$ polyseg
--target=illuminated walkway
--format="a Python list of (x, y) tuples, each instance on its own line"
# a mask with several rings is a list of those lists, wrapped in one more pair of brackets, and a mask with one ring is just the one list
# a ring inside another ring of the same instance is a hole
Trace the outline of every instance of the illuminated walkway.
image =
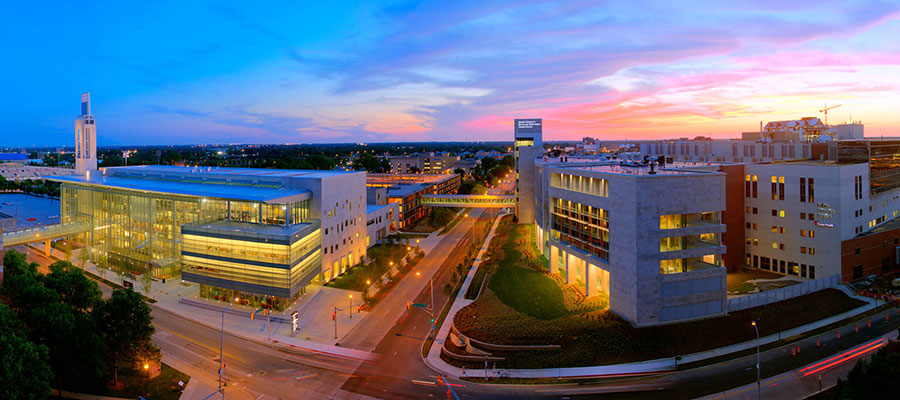
[(89, 230), (89, 223), (82, 221), (68, 223), (43, 226), (25, 230), (10, 232), (4, 232), (2, 235), (2, 243), (4, 247), (27, 244), (35, 242), (46, 241), (62, 237), (78, 234)]
[(506, 208), (515, 206), (515, 196), (509, 195), (447, 195), (427, 194), (420, 197), (420, 204), (425, 206), (454, 207), (465, 208), (469, 207), (476, 208)]

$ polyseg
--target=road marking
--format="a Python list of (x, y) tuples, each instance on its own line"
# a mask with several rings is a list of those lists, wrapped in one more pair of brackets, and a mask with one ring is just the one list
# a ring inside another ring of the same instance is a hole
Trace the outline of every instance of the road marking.
[(312, 374), (300, 377), (295, 378), (295, 380), (301, 380), (311, 378), (318, 376), (318, 373), (314, 373)]
[(434, 386), (436, 386), (436, 383), (430, 381), (412, 380), (412, 383), (419, 385)]
[[(153, 325), (158, 328), (162, 329), (181, 338), (200, 345), (204, 347), (213, 351), (219, 350), (200, 342), (182, 335), (178, 333), (161, 326), (154, 323)], [(239, 360), (246, 363), (246, 360), (228, 353), (224, 353), (225, 356)]]
[(394, 351), (393, 356), (396, 356), (397, 354), (397, 352), (395, 352)]

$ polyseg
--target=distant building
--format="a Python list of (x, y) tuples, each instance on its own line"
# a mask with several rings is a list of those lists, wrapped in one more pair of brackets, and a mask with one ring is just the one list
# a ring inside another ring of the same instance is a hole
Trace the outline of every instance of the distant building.
[(417, 153), (412, 155), (396, 156), (392, 156), (388, 158), (391, 166), (391, 172), (395, 174), (406, 174), (413, 173), (413, 168), (417, 169), (419, 173), (430, 174), (450, 174), (459, 160), (459, 156), (451, 156), (445, 153), (426, 152), (428, 153)]
[(399, 203), (394, 202), (381, 205), (377, 205), (367, 204), (367, 212), (366, 223), (367, 235), (366, 242), (367, 248), (373, 246), (398, 229), (399, 221)]
[(542, 132), (542, 119), (514, 119), (515, 191), (516, 215), (520, 224), (527, 224), (534, 223), (534, 188), (535, 172), (534, 165), (535, 159), (541, 157), (543, 153)]
[(0, 153), (0, 163), (15, 163), (24, 164), (30, 162), (28, 155), (24, 153)]
[(398, 203), (399, 219), (399, 230), (413, 224), (430, 213), (430, 208), (419, 204), (420, 197), (425, 194), (455, 194), (461, 183), (461, 176), (454, 174), (450, 175), (434, 174), (375, 174), (369, 173), (366, 179), (368, 204), (379, 204), (380, 199), (386, 198), (387, 203)]

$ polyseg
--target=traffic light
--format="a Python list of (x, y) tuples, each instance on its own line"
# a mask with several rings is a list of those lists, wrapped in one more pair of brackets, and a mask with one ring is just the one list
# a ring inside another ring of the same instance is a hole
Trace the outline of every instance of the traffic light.
[(251, 312), (250, 317), (251, 320), (255, 320), (255, 312)]
[(411, 303), (409, 300), (406, 304), (407, 309), (408, 311), (411, 307)]
[(333, 311), (332, 314), (332, 319), (333, 321), (336, 320), (336, 312)]

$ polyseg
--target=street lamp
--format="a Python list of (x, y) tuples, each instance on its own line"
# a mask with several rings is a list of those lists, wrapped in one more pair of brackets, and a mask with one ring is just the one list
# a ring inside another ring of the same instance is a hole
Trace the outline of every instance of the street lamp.
[(224, 324), (225, 314), (228, 308), (235, 302), (240, 299), (236, 296), (222, 311), (222, 315), (220, 337), (220, 365), (219, 372), (218, 391), (222, 394), (222, 398), (224, 399), (225, 373), (225, 364), (223, 348), (224, 340)]
[(145, 363), (143, 366), (146, 372), (147, 372), (147, 376), (145, 388), (145, 397), (149, 397), (149, 381), (150, 377), (149, 364)]
[(353, 294), (349, 295), (349, 303), (348, 312), (350, 316), (350, 319), (352, 319), (352, 304)]
[(752, 321), (751, 323), (755, 330), (757, 338), (757, 360), (756, 364), (757, 376), (757, 384), (758, 400), (761, 398), (761, 394), (760, 371), (760, 341), (758, 327), (756, 321)]

